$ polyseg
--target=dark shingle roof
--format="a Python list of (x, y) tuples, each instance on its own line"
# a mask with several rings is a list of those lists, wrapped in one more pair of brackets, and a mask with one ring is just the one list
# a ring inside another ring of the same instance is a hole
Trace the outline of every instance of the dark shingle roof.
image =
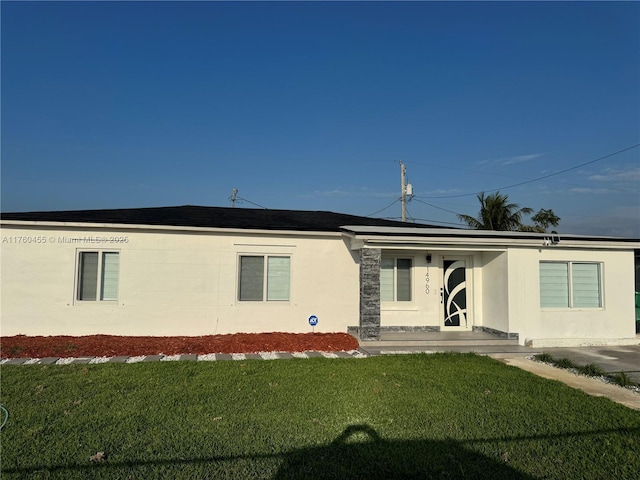
[(194, 206), (187, 206), (117, 209), (7, 213), (1, 213), (2, 220), (92, 223), (201, 227), (277, 230), (316, 231), (340, 231), (340, 226), (351, 225), (361, 225), (386, 227), (393, 226), (415, 226), (430, 227), (430, 225), (415, 224), (389, 220), (322, 211), (276, 210)]

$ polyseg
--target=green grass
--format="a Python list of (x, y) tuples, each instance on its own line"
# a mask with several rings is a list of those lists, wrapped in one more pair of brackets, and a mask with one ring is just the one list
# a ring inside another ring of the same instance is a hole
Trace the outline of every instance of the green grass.
[[(441, 354), (347, 359), (301, 359), (268, 361), (188, 362), (50, 366), (2, 366), (2, 403), (11, 414), (1, 434), (2, 478), (181, 479), (287, 479), (334, 478), (345, 479), (442, 478), (533, 479), (602, 478), (633, 479), (640, 470), (640, 412), (536, 376), (485, 357), (468, 354)], [(92, 464), (88, 458), (103, 451), (107, 461)]]

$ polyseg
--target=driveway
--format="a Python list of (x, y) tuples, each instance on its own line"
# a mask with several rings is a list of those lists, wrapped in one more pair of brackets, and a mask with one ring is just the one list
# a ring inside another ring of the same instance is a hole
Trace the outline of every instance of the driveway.
[(584, 365), (594, 363), (603, 368), (606, 373), (615, 373), (623, 371), (628, 374), (634, 383), (640, 383), (640, 345), (634, 345), (630, 346), (613, 346), (562, 348), (544, 348), (543, 351), (552, 355), (554, 359), (566, 357), (573, 361), (576, 365)]

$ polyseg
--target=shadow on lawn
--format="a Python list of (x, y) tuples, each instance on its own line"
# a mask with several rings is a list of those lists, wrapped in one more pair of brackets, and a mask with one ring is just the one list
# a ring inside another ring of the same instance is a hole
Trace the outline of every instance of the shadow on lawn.
[(276, 472), (272, 475), (265, 469), (257, 478), (270, 478), (274, 480), (297, 479), (354, 479), (361, 478), (369, 480), (397, 478), (410, 479), (452, 478), (528, 480), (537, 478), (509, 466), (507, 458), (497, 460), (465, 447), (464, 444), (495, 442), (511, 442), (595, 435), (625, 431), (630, 433), (639, 429), (618, 429), (548, 435), (469, 440), (462, 442), (451, 440), (409, 440), (391, 441), (382, 439), (375, 430), (367, 425), (351, 425), (330, 444), (276, 453), (219, 456), (141, 461), (106, 462), (99, 464), (46, 465), (3, 469), (4, 474), (15, 474), (20, 478), (32, 474), (45, 472), (56, 477), (64, 477), (64, 473), (78, 473), (85, 478), (118, 478), (145, 475), (145, 469), (160, 469), (162, 473), (156, 471), (148, 473), (157, 478), (180, 478), (182, 470), (190, 465), (206, 466), (211, 463), (212, 471), (225, 472), (227, 462), (254, 462), (258, 464), (262, 460), (273, 460), (279, 462)]
[(354, 425), (349, 427), (332, 443), (323, 447), (306, 448), (290, 452), (285, 456), (285, 461), (273, 480), (296, 479), (344, 479), (348, 478), (385, 479), (395, 478), (412, 479), (449, 478), (533, 479), (533, 477), (518, 471), (506, 464), (465, 448), (458, 441), (416, 440), (388, 441), (380, 438), (376, 431), (367, 425)]

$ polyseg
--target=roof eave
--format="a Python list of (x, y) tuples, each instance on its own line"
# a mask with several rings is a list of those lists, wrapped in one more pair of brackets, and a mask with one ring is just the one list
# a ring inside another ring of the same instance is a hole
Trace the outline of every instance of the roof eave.
[(564, 235), (528, 232), (508, 232), (481, 230), (412, 228), (406, 229), (392, 227), (388, 228), (375, 228), (355, 226), (344, 226), (343, 231), (362, 246), (385, 246), (390, 247), (402, 245), (454, 245), (458, 246), (467, 245), (471, 248), (480, 246), (499, 247), (539, 247), (551, 248), (560, 246), (570, 248), (640, 249), (640, 240), (626, 238), (571, 235)]
[(1, 220), (0, 225), (5, 226), (32, 228), (60, 229), (89, 230), (104, 229), (109, 230), (154, 231), (161, 232), (165, 231), (172, 232), (178, 232), (239, 234), (290, 236), (321, 236), (338, 237), (342, 236), (342, 232), (327, 231), (286, 230), (282, 229), (262, 229), (240, 228), (184, 226), (162, 225), (132, 224), (106, 223), (71, 222), (32, 221), (14, 220)]

